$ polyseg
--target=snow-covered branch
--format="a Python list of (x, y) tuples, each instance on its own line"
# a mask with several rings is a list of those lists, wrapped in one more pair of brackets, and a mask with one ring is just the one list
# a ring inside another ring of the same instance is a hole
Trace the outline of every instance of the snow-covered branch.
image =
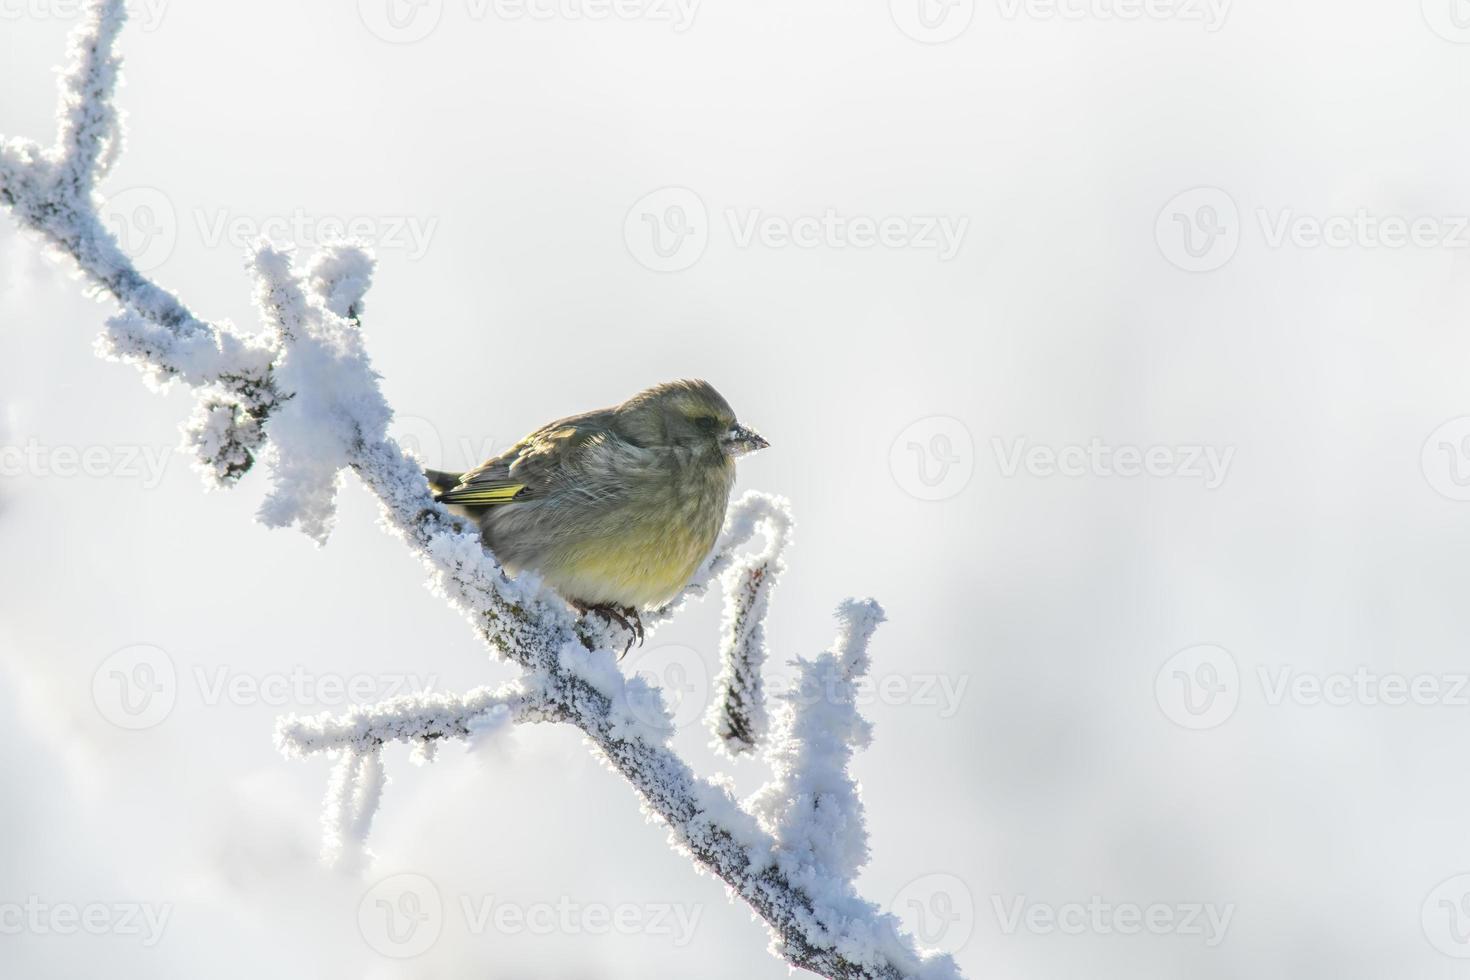
[(797, 659), (797, 677), (791, 689), (784, 693), (775, 734), (766, 754), (775, 776), (752, 800), (755, 812), (781, 843), (778, 861), (790, 876), (812, 888), (824, 881), (851, 881), (868, 859), (867, 839), (860, 793), (847, 768), (854, 751), (870, 744), (871, 728), (856, 707), (857, 684), (869, 668), (868, 642), (884, 616), (876, 601), (848, 599), (836, 611), (840, 630), (831, 650), (813, 660)]
[(285, 754), (296, 758), (324, 752), (372, 752), (389, 742), (423, 742), (441, 739), (470, 739), (489, 714), (500, 713), (512, 723), (558, 720), (554, 711), (537, 694), (518, 681), (498, 690), (479, 688), (464, 695), (423, 693), (386, 700), (370, 706), (357, 707), (339, 718), (325, 714), (308, 718), (292, 715), (278, 720), (276, 732), (277, 747)]
[(737, 521), (761, 528), (768, 542), (764, 551), (739, 559), (723, 573), (725, 597), (722, 625), (721, 652), (722, 667), (707, 720), (720, 745), (732, 757), (753, 751), (765, 735), (767, 724), (762, 674), (766, 657), (765, 622), (770, 594), (784, 566), (782, 555), (788, 543), (792, 524), (787, 507), (774, 503), (754, 512), (738, 514)]
[[(347, 244), (325, 249), (300, 269), (290, 253), (261, 242), (248, 260), (264, 330), (253, 336), (198, 318), (172, 293), (138, 272), (99, 217), (97, 184), (117, 155), (123, 138), (112, 98), (120, 65), (113, 47), (125, 16), (123, 0), (92, 0), (72, 38), (71, 61), (63, 76), (59, 138), (50, 149), (23, 140), (0, 140), (0, 203), (119, 307), (98, 344), (103, 355), (137, 364), (154, 383), (182, 382), (198, 392), (200, 401), (187, 433), (205, 471), (216, 483), (231, 484), (263, 459), (271, 486), (259, 519), (273, 526), (294, 526), (323, 543), (333, 527), (337, 489), (350, 470), (381, 504), (381, 524), (425, 564), (432, 588), (468, 619), (486, 646), (522, 669), (522, 677), (502, 690), (395, 699), (334, 718), (284, 718), (275, 734), (288, 756), (336, 755), (323, 814), (329, 855), (353, 867), (368, 860), (364, 844), (387, 779), (381, 750), (389, 742), (408, 742), (426, 756), (444, 739), (475, 740), (488, 730), (528, 721), (573, 724), (668, 829), (672, 845), (719, 878), (769, 925), (773, 950), (789, 963), (831, 978), (959, 977), (949, 956), (921, 954), (893, 917), (857, 895), (852, 879), (868, 855), (859, 796), (846, 762), (869, 738), (853, 697), (853, 684), (868, 665), (867, 641), (882, 614), (874, 603), (844, 603), (838, 642), (830, 652), (797, 668), (822, 696), (786, 695), (767, 746), (760, 672), (765, 657), (764, 614), (791, 521), (784, 501), (751, 493), (731, 507), (722, 541), (678, 600), (644, 618), (655, 627), (719, 579), (727, 591), (718, 729), (732, 748), (764, 747), (774, 778), (744, 806), (733, 798), (724, 779), (700, 779), (671, 747), (674, 724), (658, 687), (620, 672), (615, 654), (626, 635), (597, 617), (581, 618), (531, 576), (507, 577), (475, 528), (433, 501), (420, 465), (384, 434), (391, 416), (358, 329), (373, 269), (368, 252)], [(760, 529), (765, 550), (749, 557), (742, 550)]]

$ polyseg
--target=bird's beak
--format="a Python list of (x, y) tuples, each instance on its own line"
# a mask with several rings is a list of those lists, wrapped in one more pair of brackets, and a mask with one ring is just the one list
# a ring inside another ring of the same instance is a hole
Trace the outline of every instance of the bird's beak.
[(728, 454), (733, 457), (742, 455), (769, 447), (769, 442), (752, 430), (740, 424), (736, 424), (722, 436), (721, 441), (723, 447)]

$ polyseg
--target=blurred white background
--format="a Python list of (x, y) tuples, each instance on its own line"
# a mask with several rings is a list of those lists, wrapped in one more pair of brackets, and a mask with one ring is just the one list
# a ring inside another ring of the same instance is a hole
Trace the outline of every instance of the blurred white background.
[[(260, 231), (303, 246), (343, 226), (375, 242), (381, 261), (364, 328), (403, 435), (437, 466), (468, 466), (540, 423), (681, 375), (708, 377), (774, 446), (742, 463), (741, 485), (789, 495), (800, 525), (769, 627), (777, 661), (823, 649), (841, 596), (874, 594), (891, 614), (875, 642), (874, 746), (858, 758), (874, 852), (860, 885), (979, 978), (1463, 977), (1470, 930), (1470, 805), (1465, 595), (1470, 587), (1470, 221), (1470, 19), (1455, 1), (966, 0), (555, 2), (452, 0), (221, 3), (151, 0), (124, 35), (129, 147), (104, 189), (128, 246), (203, 316), (253, 322), (242, 246)], [(208, 495), (175, 446), (188, 395), (156, 396), (89, 348), (109, 307), (91, 301), (6, 218), (0, 221), (0, 777), (0, 972), (12, 977), (777, 978), (788, 974), (747, 912), (670, 850), (632, 795), (567, 729), (526, 729), (488, 757), (449, 746), (431, 768), (390, 750), (373, 877), (343, 881), (315, 864), (326, 761), (285, 761), (272, 746), (273, 719), (426, 685), (455, 691), (510, 676), (437, 599), (354, 483), (328, 547), (251, 522), (263, 481)], [(0, 0), (0, 133), (49, 137), (71, 1)], [(709, 599), (650, 640), (644, 668), (684, 687), (696, 718), (716, 666), (718, 603)], [(375, 880), (403, 872), (429, 881), (443, 902), (420, 956), (358, 924)], [(677, 741), (703, 772), (720, 768), (697, 721)], [(93, 936), (65, 917), (100, 903)], [(761, 768), (723, 765), (749, 791)]]

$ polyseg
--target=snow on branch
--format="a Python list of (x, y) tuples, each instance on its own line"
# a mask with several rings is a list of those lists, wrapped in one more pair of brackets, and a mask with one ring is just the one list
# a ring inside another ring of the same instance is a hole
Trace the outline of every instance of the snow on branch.
[[(425, 756), (446, 738), (473, 742), (490, 731), (530, 721), (572, 724), (599, 756), (634, 787), (645, 811), (665, 825), (672, 845), (750, 906), (771, 932), (771, 949), (790, 964), (832, 978), (959, 978), (950, 957), (920, 952), (895, 919), (858, 895), (853, 880), (868, 855), (860, 796), (846, 764), (871, 735), (855, 708), (853, 685), (868, 666), (867, 642), (882, 615), (875, 603), (848, 601), (839, 610), (840, 634), (831, 651), (798, 667), (802, 683), (784, 698), (768, 740), (760, 676), (765, 654), (764, 615), (791, 523), (785, 501), (753, 493), (732, 505), (721, 541), (678, 600), (644, 618), (645, 628), (665, 622), (718, 579), (726, 592), (717, 730), (733, 753), (762, 746), (773, 778), (744, 805), (734, 798), (724, 777), (700, 778), (671, 746), (675, 727), (661, 690), (617, 667), (626, 634), (597, 617), (582, 619), (531, 575), (509, 579), (473, 527), (432, 500), (421, 465), (384, 434), (391, 417), (359, 330), (374, 260), (350, 244), (325, 248), (299, 269), (292, 254), (261, 242), (247, 261), (265, 331), (251, 336), (198, 318), (175, 295), (139, 272), (100, 219), (97, 184), (117, 156), (123, 136), (112, 100), (120, 66), (113, 46), (126, 16), (122, 0), (91, 0), (71, 40), (71, 62), (62, 76), (59, 136), (53, 147), (0, 138), (0, 204), (119, 307), (98, 343), (100, 354), (138, 365), (152, 384), (185, 383), (200, 396), (186, 436), (212, 482), (229, 486), (264, 459), (271, 485), (259, 518), (272, 526), (291, 525), (324, 542), (334, 521), (336, 493), (348, 470), (380, 501), (380, 522), (425, 565), (432, 589), (465, 617), (488, 648), (521, 669), (521, 678), (502, 689), (400, 698), (333, 716), (281, 719), (275, 741), (286, 756), (334, 755), (323, 815), (328, 858), (348, 867), (364, 867), (368, 833), (388, 779), (381, 752), (391, 742), (407, 742)], [(767, 543), (757, 554), (742, 551), (759, 530)]]
[(415, 694), (356, 708), (338, 719), (326, 714), (308, 718), (291, 715), (277, 721), (276, 745), (286, 756), (301, 757), (319, 753), (334, 754), (338, 757), (329, 780), (322, 821), (324, 830), (323, 859), (330, 866), (359, 871), (372, 861), (366, 845), (371, 822), (379, 806), (386, 779), (381, 750), (385, 742), (412, 742), (423, 758), (432, 758), (433, 747), (442, 739), (476, 740), (485, 731), (521, 723), (556, 720), (555, 709), (518, 681), (495, 691), (482, 687), (462, 696), (438, 693)]
[(369, 706), (357, 707), (337, 719), (327, 714), (307, 718), (291, 715), (277, 721), (276, 746), (289, 757), (303, 757), (318, 753), (346, 751), (360, 754), (375, 751), (387, 742), (418, 742), (452, 738), (467, 739), (475, 734), (477, 724), (492, 712), (505, 711), (514, 723), (554, 720), (555, 714), (551, 706), (519, 681), (498, 690), (478, 688), (462, 696), (442, 693), (423, 693), (391, 699)]
[(813, 660), (797, 659), (797, 677), (791, 689), (781, 695), (781, 709), (776, 730), (766, 753), (774, 778), (752, 799), (753, 809), (780, 843), (780, 862), (793, 877), (810, 884), (829, 879), (852, 880), (869, 858), (864, 816), (858, 787), (847, 770), (854, 751), (869, 745), (872, 729), (856, 708), (857, 682), (866, 674), (870, 661), (867, 644), (884, 615), (876, 601), (848, 599), (837, 609), (839, 632), (831, 650)]
[(188, 436), (203, 471), (219, 484), (233, 483), (249, 469), (263, 437), (262, 425), (280, 399), (270, 370), (275, 353), (267, 344), (200, 321), (176, 296), (140, 273), (100, 217), (95, 186), (121, 151), (121, 124), (112, 100), (120, 65), (113, 46), (126, 17), (123, 2), (93, 0), (70, 38), (70, 62), (62, 74), (57, 144), (46, 149), (31, 141), (0, 138), (0, 201), (53, 252), (67, 257), (92, 290), (112, 295), (121, 311), (109, 320), (97, 346), (105, 355), (139, 365), (154, 385), (178, 379), (199, 390), (200, 404)]
[(770, 498), (756, 498), (762, 506), (748, 508), (732, 515), (732, 524), (762, 530), (768, 542), (764, 551), (737, 560), (723, 574), (725, 597), (722, 625), (721, 650), (722, 669), (716, 683), (716, 694), (706, 719), (720, 746), (732, 757), (753, 751), (765, 734), (767, 723), (762, 676), (766, 656), (765, 621), (770, 594), (784, 566), (782, 556), (789, 539), (792, 523), (786, 502)]

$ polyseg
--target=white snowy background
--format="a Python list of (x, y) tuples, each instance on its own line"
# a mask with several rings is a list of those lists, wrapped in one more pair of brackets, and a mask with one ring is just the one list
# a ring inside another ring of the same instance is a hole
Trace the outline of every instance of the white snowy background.
[[(768, 625), (776, 660), (823, 649), (841, 596), (871, 593), (889, 610), (872, 648), (874, 745), (856, 757), (875, 853), (859, 884), (977, 977), (1461, 977), (1470, 940), (1470, 786), (1462, 776), (1470, 725), (1464, 594), (1470, 586), (1470, 422), (1470, 353), (1469, 44), (1444, 2), (1156, 3), (1131, 20), (1126, 2), (934, 4), (928, 30), (906, 2), (631, 4), (629, 20), (562, 3), (544, 20), (464, 0), (359, 3), (138, 3), (123, 41), (128, 148), (106, 185), (136, 255), (205, 316), (254, 323), (242, 247), (259, 231), (302, 245), (353, 222), (381, 259), (363, 330), (403, 435), (435, 465), (470, 465), (542, 422), (680, 375), (710, 378), (773, 447), (741, 463), (741, 484), (791, 497), (799, 525)], [(564, 727), (524, 727), (473, 753), (449, 744), (430, 768), (393, 749), (369, 878), (346, 880), (316, 864), (325, 760), (285, 761), (271, 744), (274, 720), (423, 686), (458, 691), (511, 676), (423, 586), (419, 565), (375, 526), (376, 506), (350, 481), (328, 547), (253, 523), (264, 480), (207, 495), (176, 444), (189, 397), (149, 395), (134, 372), (91, 355), (105, 313), (3, 218), (0, 234), (0, 972), (13, 977), (782, 977), (762, 930), (640, 817), (631, 792)], [(0, 0), (0, 133), (47, 138), (53, 132), (54, 76), (76, 8), (66, 0)], [(677, 745), (704, 771), (725, 765), (745, 792), (760, 782), (753, 765), (718, 763), (697, 720), (716, 668), (718, 601), (697, 605), (624, 663), (689, 692)], [(797, 246), (743, 236), (752, 213), (781, 227), (831, 211), (841, 219), (964, 228), (958, 248)], [(423, 954), (400, 961), (359, 918), (374, 880), (405, 872), (431, 881), (444, 904)], [(1088, 461), (1077, 476), (1010, 462), (1019, 441), (1079, 460), (1067, 447), (1210, 449), (1225, 468), (1124, 477)], [(123, 728), (112, 672), (163, 652), (173, 672), (148, 728)], [(1228, 232), (1193, 261), (1174, 215), (1211, 225)], [(647, 215), (671, 236), (682, 214), (696, 231), (666, 259), (653, 249)], [(1362, 212), (1339, 247), (1311, 244), (1310, 227)], [(1127, 929), (1126, 906), (1172, 918), (1168, 927)], [(1421, 218), (1419, 244), (1381, 244)], [(65, 916), (102, 906), (93, 935)], [(1183, 689), (1176, 670), (1220, 689)], [(1276, 243), (1283, 217), (1304, 233)]]

